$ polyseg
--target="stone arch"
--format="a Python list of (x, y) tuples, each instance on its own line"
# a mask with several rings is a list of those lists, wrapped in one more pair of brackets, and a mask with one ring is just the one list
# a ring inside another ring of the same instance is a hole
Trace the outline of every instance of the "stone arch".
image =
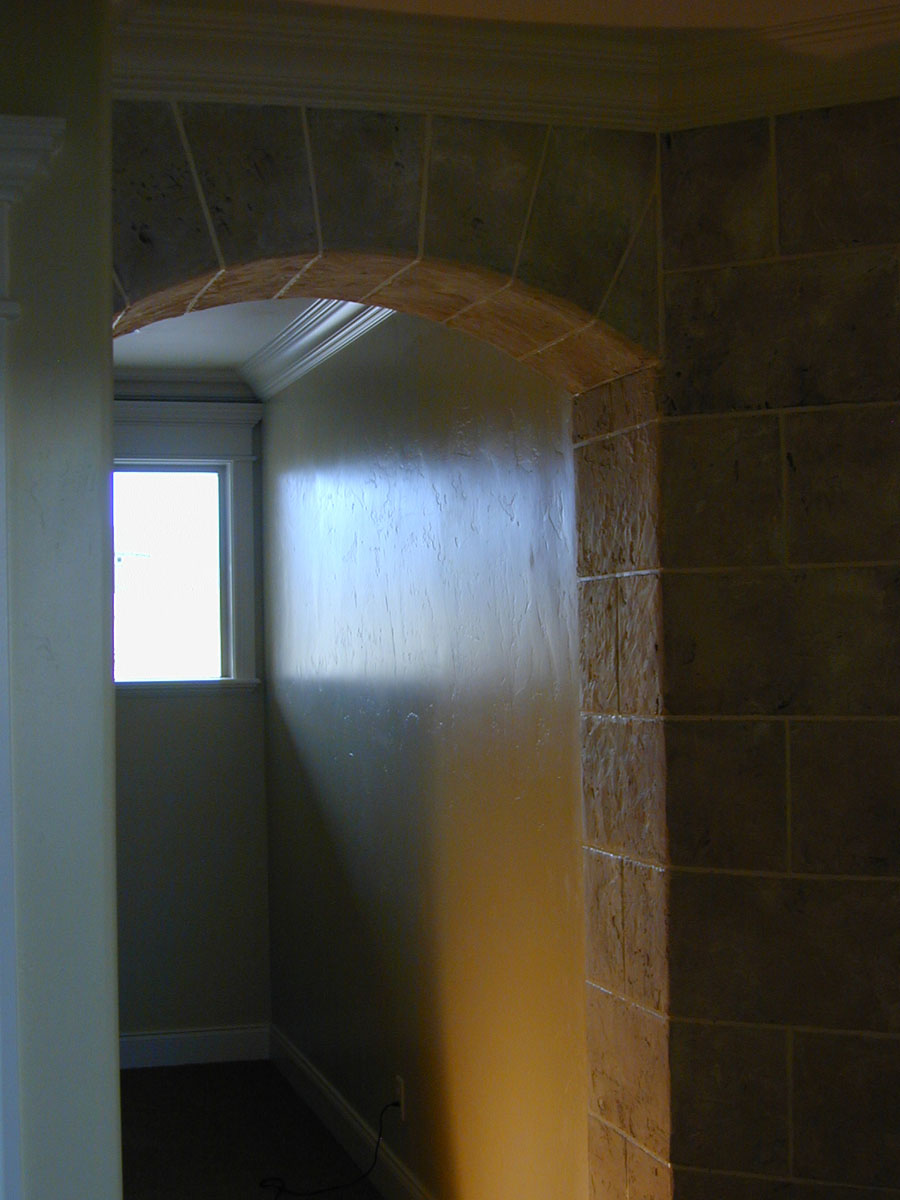
[[(573, 398), (577, 501), (586, 921), (588, 956), (588, 1047), (592, 1189), (615, 1198), (643, 1186), (662, 1196), (670, 1185), (665, 882), (665, 799), (662, 730), (661, 610), (658, 545), (657, 262), (657, 143), (654, 135), (437, 117), (228, 105), (119, 102), (114, 114), (115, 335), (161, 319), (237, 301), (302, 296), (366, 302), (437, 321), (480, 338), (559, 383)], [(619, 827), (598, 829), (618, 809)]]

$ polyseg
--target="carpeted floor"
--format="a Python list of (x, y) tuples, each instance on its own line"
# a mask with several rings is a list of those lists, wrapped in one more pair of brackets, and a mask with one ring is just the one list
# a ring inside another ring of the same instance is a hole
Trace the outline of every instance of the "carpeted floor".
[[(125, 1200), (273, 1200), (276, 1190), (260, 1188), (260, 1180), (273, 1176), (283, 1177), (288, 1188), (298, 1192), (326, 1187), (356, 1178), (360, 1172), (318, 1120), (300, 1100), (271, 1063), (253, 1062), (122, 1071), (122, 1133)], [(334, 1200), (379, 1200), (379, 1195), (367, 1181), (327, 1193)]]

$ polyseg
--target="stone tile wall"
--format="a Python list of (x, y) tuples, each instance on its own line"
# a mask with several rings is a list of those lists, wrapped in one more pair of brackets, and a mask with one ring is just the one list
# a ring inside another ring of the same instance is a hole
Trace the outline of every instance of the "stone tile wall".
[(665, 319), (660, 454), (660, 543), (669, 883), (671, 1146), (677, 1200), (885, 1200), (900, 1196), (900, 356), (898, 285), (900, 101), (889, 101), (673, 134), (663, 138), (661, 160)]

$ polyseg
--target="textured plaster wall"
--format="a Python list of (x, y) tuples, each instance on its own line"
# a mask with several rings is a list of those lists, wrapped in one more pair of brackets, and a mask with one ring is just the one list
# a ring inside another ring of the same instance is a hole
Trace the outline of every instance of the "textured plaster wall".
[(394, 1073), (405, 1078), (408, 1121), (387, 1120), (386, 1141), (436, 1198), (480, 1200), (486, 1196), (577, 1200), (587, 1196), (582, 923), (577, 737), (577, 656), (572, 462), (566, 394), (492, 349), (420, 320), (396, 316), (276, 398), (265, 421), (268, 691), (273, 1023), (371, 1124), (392, 1092)]

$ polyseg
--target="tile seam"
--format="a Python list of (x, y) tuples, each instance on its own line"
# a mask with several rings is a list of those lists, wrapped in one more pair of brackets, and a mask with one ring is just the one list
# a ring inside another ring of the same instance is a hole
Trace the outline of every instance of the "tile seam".
[[(199, 176), (192, 150), (187, 135), (178, 103), (173, 100), (170, 105), (178, 133), (202, 211), (207, 230), (211, 240), (220, 273), (226, 268), (226, 264)], [(199, 299), (202, 292), (194, 299)]]
[(670, 1168), (672, 1164), (666, 1159), (646, 1146), (619, 1126), (598, 1113), (589, 1110), (589, 1118), (594, 1120), (623, 1138), (626, 1144), (642, 1151), (661, 1165)]

